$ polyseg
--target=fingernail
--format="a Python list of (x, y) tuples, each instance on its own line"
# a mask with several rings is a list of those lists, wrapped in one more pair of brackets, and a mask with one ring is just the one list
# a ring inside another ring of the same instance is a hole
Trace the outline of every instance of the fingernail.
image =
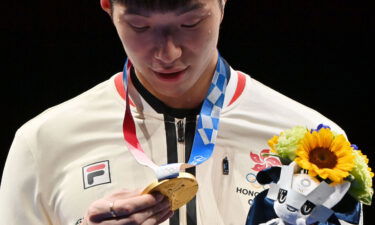
[(165, 196), (160, 193), (156, 193), (155, 196), (156, 201), (158, 201), (158, 202), (162, 200), (164, 197)]

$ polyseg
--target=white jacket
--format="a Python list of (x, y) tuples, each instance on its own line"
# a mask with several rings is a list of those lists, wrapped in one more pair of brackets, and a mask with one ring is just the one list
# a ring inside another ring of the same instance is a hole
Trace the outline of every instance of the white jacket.
[[(74, 225), (85, 213), (90, 203), (116, 190), (127, 188), (131, 189), (144, 188), (156, 178), (152, 170), (137, 163), (125, 146), (122, 130), (122, 123), (125, 109), (121, 74), (117, 74), (110, 79), (66, 102), (47, 110), (22, 126), (17, 132), (6, 162), (0, 192), (0, 206), (1, 224), (21, 225), (25, 224), (34, 225), (46, 224), (61, 225)], [(179, 210), (180, 224), (192, 224), (185, 221), (197, 220), (197, 224), (214, 225), (244, 225), (253, 197), (266, 188), (256, 183), (255, 176), (260, 169), (276, 164), (274, 159), (260, 157), (260, 151), (268, 149), (267, 140), (288, 128), (298, 125), (314, 128), (322, 122), (338, 132), (343, 132), (338, 126), (317, 112), (286, 97), (244, 74), (231, 69), (231, 75), (228, 86), (215, 149), (212, 157), (195, 170), (199, 187), (195, 208), (184, 207)], [(135, 119), (138, 138), (146, 153), (156, 164), (163, 164), (177, 160), (182, 163), (187, 160), (185, 154), (185, 140), (178, 141), (178, 126), (184, 128), (190, 121), (172, 118), (174, 123), (165, 123), (165, 116), (155, 111), (131, 85), (132, 112)], [(167, 148), (174, 144), (175, 151), (168, 153)], [(166, 141), (166, 131), (173, 135)], [(229, 167), (228, 174), (223, 171), (223, 166)]]

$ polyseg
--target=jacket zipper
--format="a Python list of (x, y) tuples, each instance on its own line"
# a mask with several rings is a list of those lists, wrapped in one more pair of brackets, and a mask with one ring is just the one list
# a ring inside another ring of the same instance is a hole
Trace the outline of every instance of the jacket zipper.
[[(195, 130), (196, 116), (189, 116), (183, 119), (175, 119), (176, 131), (176, 137), (178, 156), (180, 162), (187, 162), (190, 156), (193, 143), (194, 136)], [(189, 202), (186, 206), (181, 207), (179, 211), (180, 215), (180, 224), (189, 225), (197, 225), (196, 198)], [(196, 175), (195, 167), (187, 169), (187, 172)]]
[[(182, 119), (176, 119), (178, 118), (175, 119), (176, 131), (177, 147), (178, 161), (184, 163), (185, 163), (185, 128), (186, 118)], [(187, 220), (187, 210), (186, 206), (184, 206), (179, 209), (179, 213), (180, 217), (179, 216), (180, 222), (180, 224), (186, 224)]]
[(181, 120), (177, 120), (177, 141), (180, 143), (184, 143), (185, 139), (185, 134), (184, 119), (179, 119)]
[(177, 146), (178, 158), (179, 162), (185, 162), (185, 124), (186, 118), (182, 118), (184, 119), (176, 119), (176, 124), (177, 142)]

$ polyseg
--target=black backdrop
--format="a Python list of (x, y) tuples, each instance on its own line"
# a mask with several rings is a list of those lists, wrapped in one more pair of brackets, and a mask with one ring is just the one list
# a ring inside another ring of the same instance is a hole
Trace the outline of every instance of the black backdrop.
[[(375, 159), (372, 126), (374, 121), (371, 110), (374, 106), (373, 84), (370, 80), (374, 72), (374, 53), (371, 49), (375, 37), (373, 11), (368, 2), (343, 0), (228, 0), (219, 45), (220, 52), (234, 68), (239, 69), (252, 75), (256, 79), (292, 98), (319, 111), (337, 123), (345, 130), (351, 142), (357, 144), (369, 156), (373, 168)], [(98, 0), (65, 1), (17, 1), (9, 1), (2, 5), (2, 18), (0, 22), (1, 82), (1, 115), (0, 169), (2, 167), (15, 132), (18, 127), (47, 108), (71, 98), (121, 70), (125, 55), (118, 38), (109, 18), (100, 8)], [(367, 206), (366, 211), (371, 211)]]

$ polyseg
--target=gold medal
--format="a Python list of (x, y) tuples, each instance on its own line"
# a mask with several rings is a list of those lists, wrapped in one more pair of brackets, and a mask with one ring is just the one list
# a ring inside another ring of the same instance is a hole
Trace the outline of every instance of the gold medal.
[(170, 179), (166, 179), (161, 181), (156, 181), (152, 183), (143, 190), (142, 194), (150, 194), (155, 192), (159, 192), (168, 198), (171, 203), (171, 208), (173, 211), (181, 207), (193, 199), (196, 194), (198, 190), (198, 184), (196, 178), (191, 174), (184, 172), (180, 172), (178, 177)]

